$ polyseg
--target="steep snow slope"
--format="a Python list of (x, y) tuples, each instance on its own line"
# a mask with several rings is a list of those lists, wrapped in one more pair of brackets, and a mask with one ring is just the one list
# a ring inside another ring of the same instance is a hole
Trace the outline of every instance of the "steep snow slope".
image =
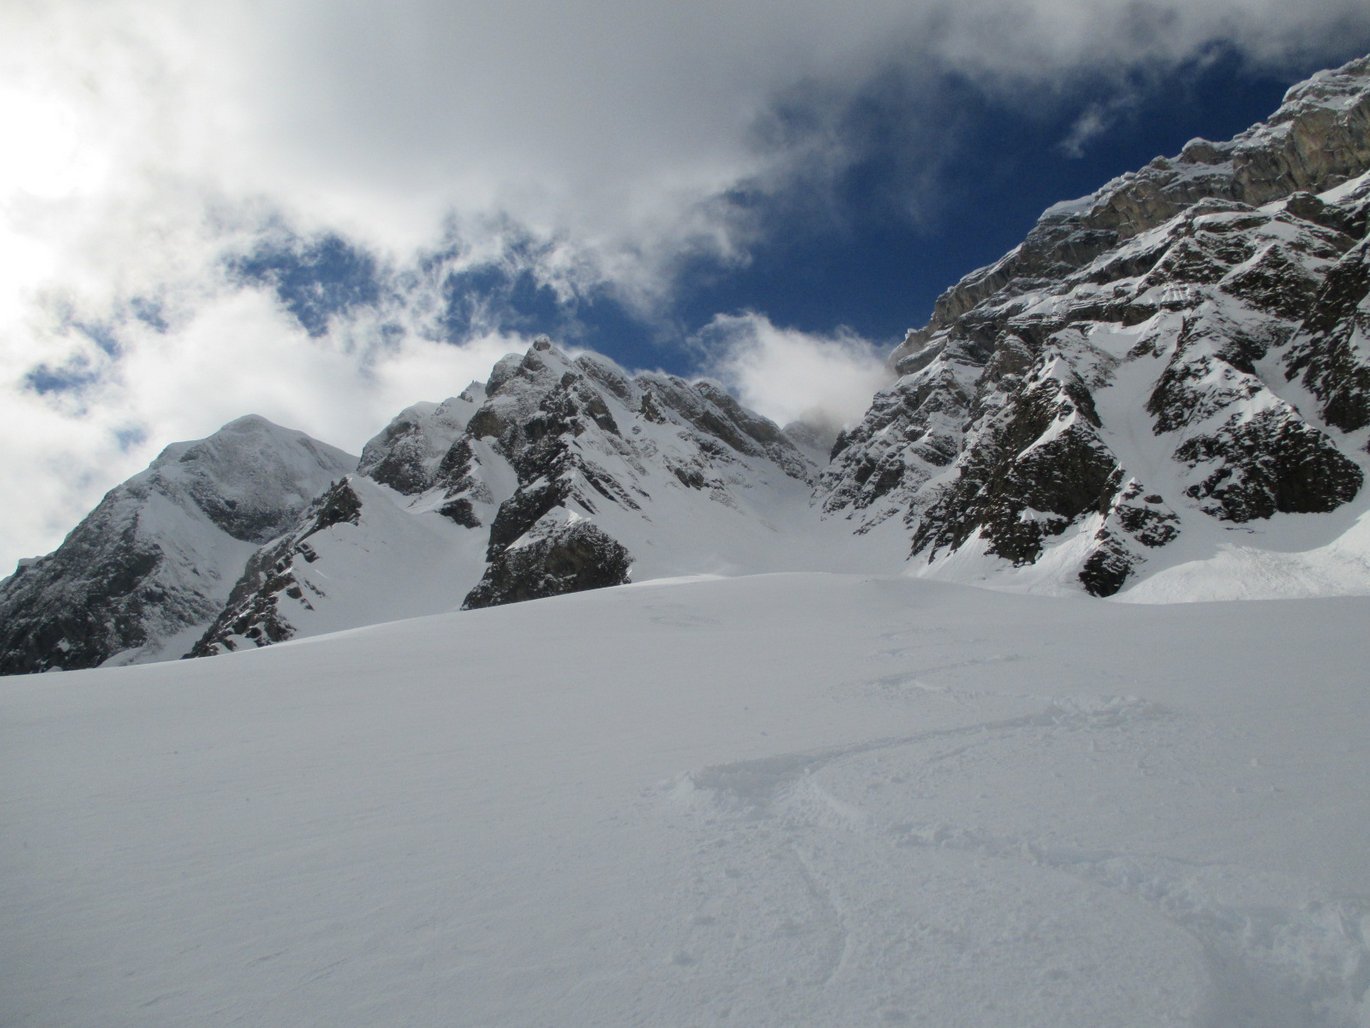
[(1370, 1022), (1370, 812), (1365, 629), (1370, 601), (1358, 599), (1144, 607), (997, 594), (911, 579), (789, 575), (643, 585), (393, 624), (218, 658), (0, 682), (0, 967), (0, 1023), (87, 1026), (214, 1024), (665, 1024), (1364, 1025)]
[(409, 510), (403, 496), (366, 478), (351, 475), (334, 486), (306, 510), (299, 527), (253, 554), (221, 613), (188, 651), (193, 656), (208, 656), (235, 649), (457, 609), (485, 566), (485, 543), (479, 535), (431, 510)]
[(312, 499), (355, 467), (356, 459), (335, 448), (253, 415), (235, 420), (207, 439), (169, 445), (148, 469), (109, 492), (98, 507), (73, 530), (57, 551), (20, 569), (0, 585), (0, 674), (179, 657), (221, 608), (249, 555), (260, 545), (288, 528)]

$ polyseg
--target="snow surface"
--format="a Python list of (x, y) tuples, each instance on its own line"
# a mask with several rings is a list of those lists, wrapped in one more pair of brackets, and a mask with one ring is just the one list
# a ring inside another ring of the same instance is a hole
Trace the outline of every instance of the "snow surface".
[(481, 611), (409, 620), (205, 660), (0, 681), (0, 1022), (7, 1025), (482, 1024), (1370, 1025), (1370, 801), (1368, 598), (1144, 606), (995, 593), (909, 578), (795, 574), (651, 583)]

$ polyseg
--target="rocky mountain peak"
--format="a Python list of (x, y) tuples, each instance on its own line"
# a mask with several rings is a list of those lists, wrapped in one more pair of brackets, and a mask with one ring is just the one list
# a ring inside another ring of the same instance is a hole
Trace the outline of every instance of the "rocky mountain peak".
[(929, 325), (911, 333), (890, 359), (899, 381), (877, 396), (863, 421), (840, 437), (819, 491), (825, 512), (851, 521), (859, 533), (898, 518), (909, 534), (911, 555), (928, 573), (1000, 575), (1110, 594), (1165, 563), (1177, 540), (1219, 539), (1225, 529), (1282, 515), (1332, 512), (1359, 498), (1367, 469), (1363, 429), (1370, 424), (1366, 216), (1370, 161), (1370, 60), (1360, 59), (1291, 90), (1275, 116), (1226, 142), (1191, 141), (1176, 158), (1159, 158), (1084, 198), (1050, 207), (1021, 246), (944, 293)]
[[(632, 375), (606, 358), (589, 353), (572, 357), (541, 337), (522, 355), (503, 358), (490, 377), (485, 401), (466, 426), (469, 450), (488, 447), (512, 469), (517, 485), (495, 512), (489, 531), (488, 556), (492, 568), (527, 564), (527, 553), (514, 560), (502, 556), (531, 532), (543, 541), (555, 538), (563, 551), (568, 537), (580, 543), (592, 533), (585, 527), (569, 534), (557, 528), (571, 515), (594, 525), (597, 548), (609, 552), (600, 534), (619, 547), (638, 538), (633, 558), (648, 544), (642, 529), (653, 522), (651, 512), (672, 497), (671, 504), (743, 506), (748, 492), (763, 491), (768, 479), (788, 478), (807, 486), (813, 466), (773, 423), (747, 410), (713, 382), (692, 382), (656, 372)], [(521, 590), (488, 585), (471, 601), (483, 605), (516, 595)], [(679, 535), (684, 526), (664, 530)]]
[(944, 328), (996, 293), (1035, 290), (1069, 274), (1132, 237), (1157, 226), (1196, 203), (1217, 198), (1257, 207), (1297, 192), (1322, 193), (1362, 174), (1370, 164), (1370, 58), (1359, 58), (1338, 69), (1323, 72), (1288, 91), (1280, 108), (1267, 120), (1223, 143), (1194, 139), (1176, 157), (1158, 157), (1142, 169), (1119, 176), (1087, 196), (1054, 205), (1046, 211), (1021, 245), (994, 264), (971, 273), (938, 298), (930, 326), (911, 335), (892, 357), (893, 365), (921, 347), (928, 333)]
[(451, 461), (451, 451), (464, 432), (469, 420), (485, 396), (485, 387), (475, 381), (458, 395), (439, 403), (426, 402), (415, 404), (402, 411), (376, 436), (364, 446), (357, 471), (406, 495), (418, 494), (433, 487), (443, 473), (444, 466)]

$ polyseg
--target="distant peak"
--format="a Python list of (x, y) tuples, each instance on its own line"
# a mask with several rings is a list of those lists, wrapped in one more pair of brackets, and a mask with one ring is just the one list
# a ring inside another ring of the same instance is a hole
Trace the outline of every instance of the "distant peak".
[(281, 426), (258, 414), (250, 413), (239, 417), (225, 424), (219, 431), (226, 432), (259, 431), (265, 430), (274, 431), (292, 431)]

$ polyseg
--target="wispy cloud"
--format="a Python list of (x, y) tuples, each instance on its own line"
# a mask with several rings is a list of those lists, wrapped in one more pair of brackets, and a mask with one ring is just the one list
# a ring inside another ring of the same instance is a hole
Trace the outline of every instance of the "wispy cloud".
[(735, 315), (719, 315), (698, 334), (697, 341), (706, 356), (706, 370), (730, 388), (747, 405), (781, 424), (802, 420), (817, 427), (839, 429), (862, 415), (876, 390), (892, 381), (879, 347), (844, 329), (826, 335), (775, 326), (764, 314), (749, 312)]
[(1092, 102), (1077, 116), (1066, 135), (1057, 144), (1057, 149), (1066, 156), (1075, 159), (1083, 157), (1088, 147), (1115, 127), (1116, 123), (1136, 105), (1132, 97), (1124, 95), (1101, 102)]

